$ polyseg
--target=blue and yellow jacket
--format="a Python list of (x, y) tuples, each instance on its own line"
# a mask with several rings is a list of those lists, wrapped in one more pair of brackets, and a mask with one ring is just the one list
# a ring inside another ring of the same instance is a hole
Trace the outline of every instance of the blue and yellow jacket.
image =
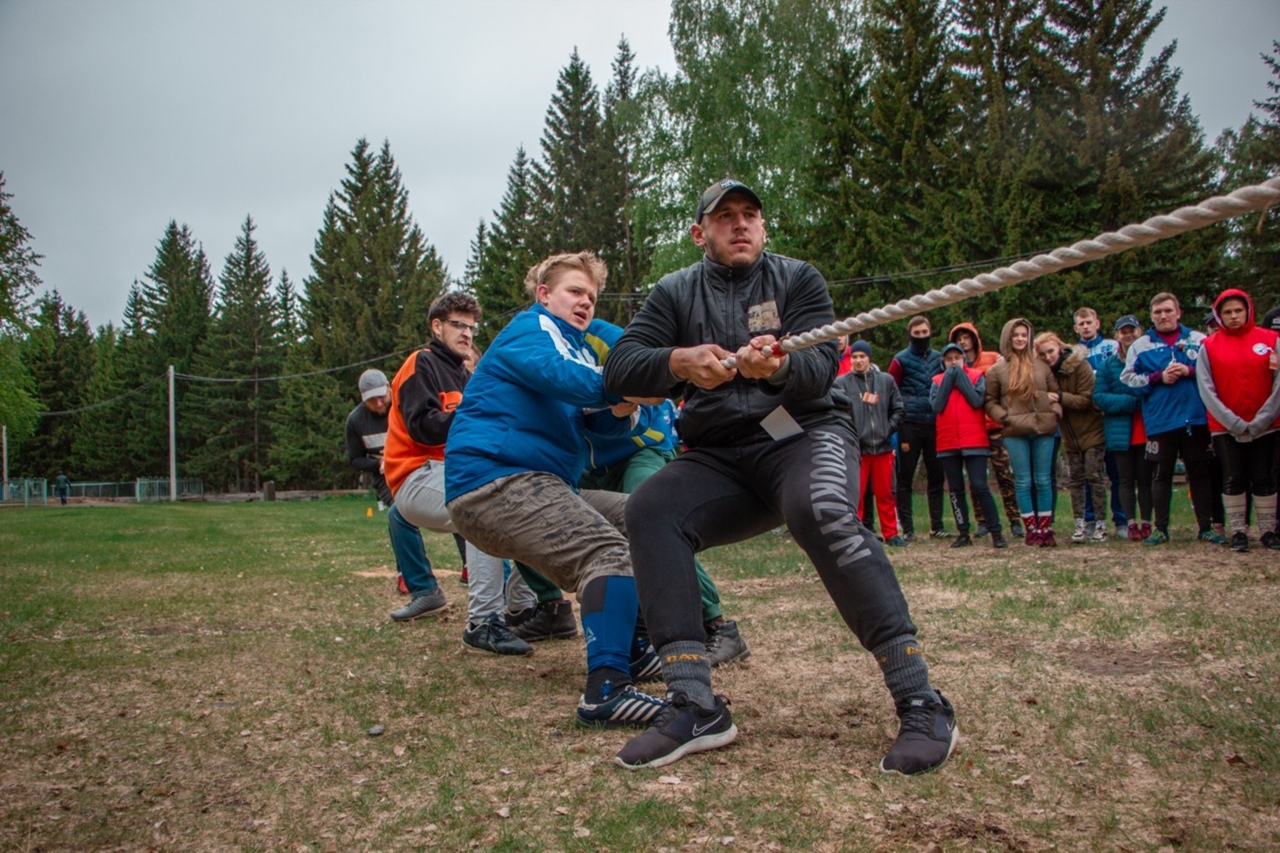
[[(674, 451), (678, 443), (676, 432), (676, 412), (674, 404), (669, 400), (658, 406), (640, 406), (638, 427), (627, 436), (603, 436), (592, 434), (587, 435), (588, 449), (587, 472), (594, 472), (622, 462), (643, 448), (652, 448), (662, 451)], [(604, 364), (611, 348), (623, 334), (623, 329), (607, 321), (597, 319), (592, 321), (586, 332), (586, 341), (596, 354), (598, 363)]]
[(538, 303), (517, 315), (499, 334), (480, 361), (455, 414), (446, 447), (446, 500), (454, 499), (502, 477), (533, 471), (551, 473), (575, 489), (587, 459), (586, 435), (626, 436), (633, 430), (635, 418), (616, 418), (608, 408), (622, 399), (605, 392), (601, 367), (583, 332), (551, 314)]

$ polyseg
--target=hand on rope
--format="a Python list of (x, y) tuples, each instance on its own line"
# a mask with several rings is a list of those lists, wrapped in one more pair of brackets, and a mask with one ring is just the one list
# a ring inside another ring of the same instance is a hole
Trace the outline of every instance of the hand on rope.
[[(1175, 236), (1250, 212), (1264, 210), (1280, 203), (1280, 177), (1273, 177), (1260, 184), (1243, 187), (1225, 196), (1212, 197), (1197, 205), (1180, 208), (1166, 215), (1161, 215), (1064, 247), (906, 299), (787, 338), (772, 347), (777, 356), (804, 348), (982, 294)], [(728, 370), (736, 366), (736, 356), (729, 356), (720, 362)]]

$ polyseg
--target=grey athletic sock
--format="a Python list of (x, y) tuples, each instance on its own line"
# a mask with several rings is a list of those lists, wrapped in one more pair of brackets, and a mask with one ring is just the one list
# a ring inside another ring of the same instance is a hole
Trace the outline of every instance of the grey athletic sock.
[(705, 709), (711, 710), (716, 706), (711, 684), (711, 666), (706, 654), (706, 644), (693, 641), (676, 641), (665, 645), (657, 650), (660, 658), (663, 677), (668, 689), (672, 694), (683, 692), (689, 699)]
[(924, 697), (937, 701), (937, 694), (929, 684), (928, 667), (915, 635), (900, 635), (871, 650), (882, 670), (883, 677), (896, 705), (902, 706), (914, 698)]

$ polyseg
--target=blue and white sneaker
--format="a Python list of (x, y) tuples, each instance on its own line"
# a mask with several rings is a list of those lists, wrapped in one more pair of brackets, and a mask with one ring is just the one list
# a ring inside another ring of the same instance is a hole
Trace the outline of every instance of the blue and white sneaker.
[(659, 657), (647, 636), (638, 633), (633, 640), (632, 657), (629, 668), (630, 677), (634, 683), (640, 683), (661, 680), (661, 665)]
[(641, 692), (630, 684), (615, 689), (611, 682), (605, 682), (602, 692), (604, 697), (598, 704), (586, 703), (585, 695), (581, 697), (576, 713), (576, 721), (581, 726), (610, 728), (625, 727), (644, 727), (649, 725), (668, 704), (665, 700)]

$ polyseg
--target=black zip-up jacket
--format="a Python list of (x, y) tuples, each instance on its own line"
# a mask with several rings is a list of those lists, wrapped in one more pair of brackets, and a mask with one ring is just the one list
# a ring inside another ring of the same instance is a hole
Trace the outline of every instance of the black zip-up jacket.
[(874, 368), (864, 373), (850, 372), (836, 379), (833, 390), (838, 403), (849, 406), (859, 441), (862, 454), (881, 454), (893, 451), (891, 438), (903, 421), (905, 409), (898, 387), (893, 378)]
[(714, 343), (733, 353), (758, 335), (771, 334), (781, 339), (785, 334), (802, 333), (834, 322), (833, 307), (824, 278), (808, 263), (765, 252), (748, 268), (728, 268), (705, 257), (698, 263), (661, 278), (608, 357), (604, 373), (606, 389), (613, 394), (644, 397), (683, 396), (685, 403), (678, 421), (678, 433), (687, 447), (724, 446), (770, 439), (759, 422), (781, 404), (804, 429), (850, 416), (836, 407), (830, 392), (840, 356), (834, 341), (790, 353), (788, 368), (780, 384), (738, 377), (709, 391), (676, 379), (669, 371), (671, 349)]

